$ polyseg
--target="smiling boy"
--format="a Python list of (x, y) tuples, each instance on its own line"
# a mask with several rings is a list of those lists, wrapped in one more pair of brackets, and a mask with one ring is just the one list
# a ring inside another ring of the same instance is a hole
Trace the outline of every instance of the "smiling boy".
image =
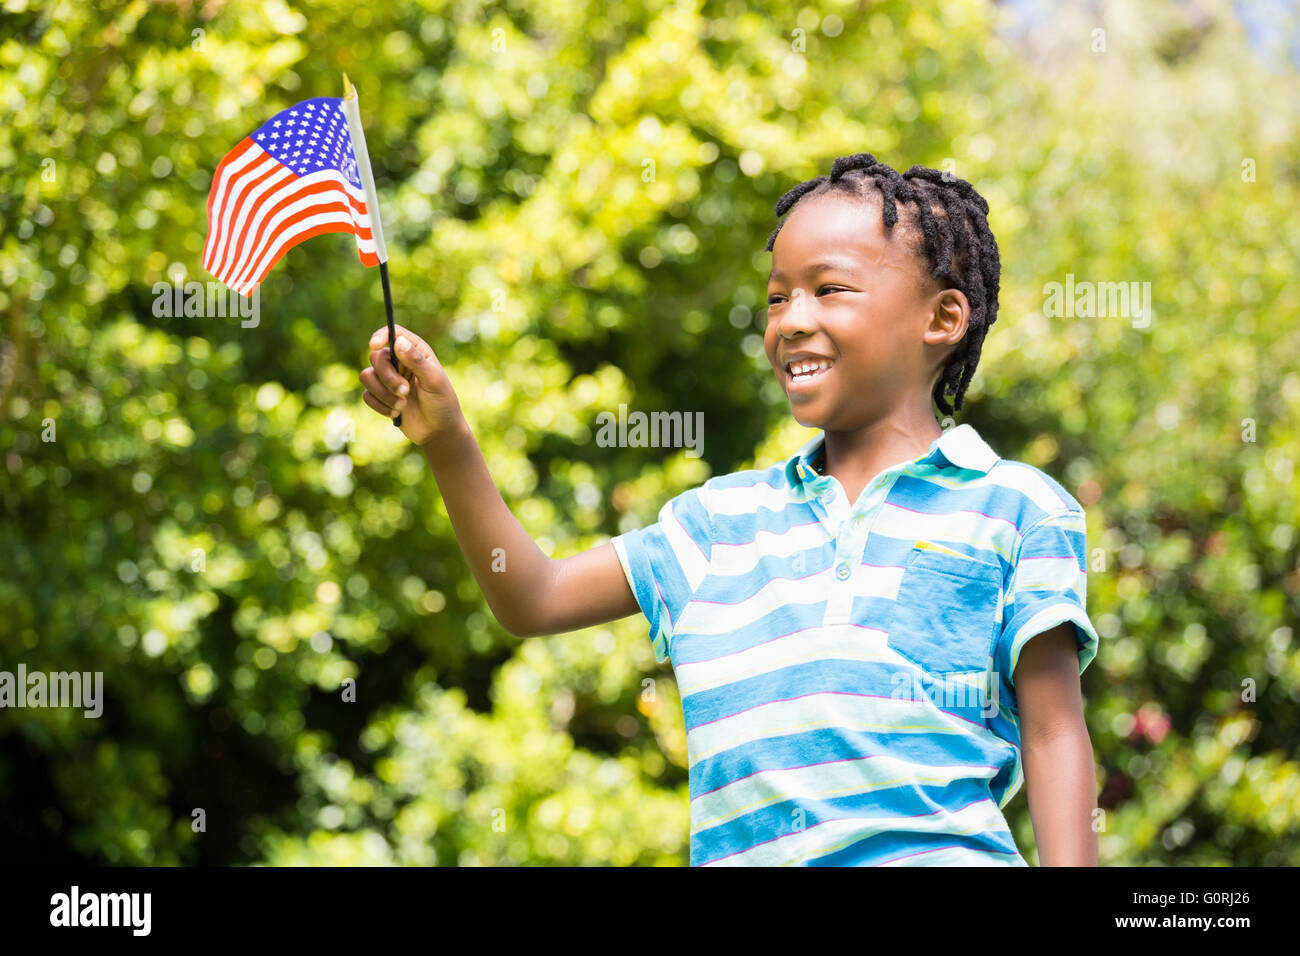
[[(402, 431), (425, 450), (468, 563), (502, 626), (519, 636), (560, 633), (643, 612), (658, 661), (671, 661), (681, 693), (688, 745), (692, 865), (1025, 865), (1001, 811), (1024, 782), (1041, 863), (1048, 865), (1096, 865), (1095, 778), (1078, 677), (1096, 654), (1097, 634), (1085, 611), (1085, 529), (1082, 508), (1056, 481), (1027, 464), (1001, 459), (967, 423), (944, 432), (933, 413), (958, 410), (997, 308), (999, 261), (984, 201), (968, 183), (918, 166), (901, 175), (866, 153), (837, 159), (831, 173), (792, 188), (776, 205), (780, 223), (767, 243), (773, 255), (765, 349), (797, 420), (821, 433), (783, 463), (712, 478), (664, 503), (656, 523), (564, 560), (547, 558), (504, 506), (444, 373), (428, 345), (404, 329), (396, 344), (401, 376), (390, 367), (381, 329), (374, 335), (364, 401), (383, 415), (402, 414)], [(506, 548), (508, 572), (492, 572), (495, 548)]]

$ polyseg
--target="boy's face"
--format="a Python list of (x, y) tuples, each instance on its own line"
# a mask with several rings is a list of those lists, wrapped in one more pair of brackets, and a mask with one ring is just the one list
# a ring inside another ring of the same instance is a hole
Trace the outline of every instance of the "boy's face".
[[(853, 431), (880, 420), (902, 401), (915, 400), (918, 388), (927, 398), (936, 379), (936, 363), (965, 334), (966, 318), (956, 301), (966, 302), (960, 292), (944, 291), (929, 276), (925, 261), (912, 250), (912, 228), (906, 208), (900, 205), (899, 218), (890, 235), (882, 224), (880, 200), (821, 196), (797, 205), (783, 225), (773, 247), (773, 271), (768, 284), (768, 321), (765, 336), (766, 354), (789, 399), (793, 415), (800, 424), (830, 431)], [(792, 375), (789, 365), (805, 361), (829, 363), (828, 369), (807, 375)]]

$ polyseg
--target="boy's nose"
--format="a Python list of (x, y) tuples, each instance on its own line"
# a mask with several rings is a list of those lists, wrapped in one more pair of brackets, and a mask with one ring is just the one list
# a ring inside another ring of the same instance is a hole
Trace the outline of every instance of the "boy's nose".
[(806, 304), (798, 308), (793, 300), (790, 307), (785, 310), (778, 324), (778, 332), (782, 337), (787, 339), (800, 332), (812, 332), (816, 327), (816, 322), (811, 310)]

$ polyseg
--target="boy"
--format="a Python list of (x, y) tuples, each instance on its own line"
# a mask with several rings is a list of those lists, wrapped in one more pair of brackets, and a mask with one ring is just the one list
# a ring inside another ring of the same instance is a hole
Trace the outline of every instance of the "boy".
[[(773, 232), (766, 352), (798, 421), (822, 432), (783, 464), (716, 477), (667, 501), (656, 523), (564, 560), (548, 559), (515, 520), (496, 491), (448, 381), (428, 345), (403, 328), (395, 346), (403, 374), (391, 369), (382, 328), (372, 337), (371, 367), (361, 373), (367, 404), (384, 415), (402, 414), (402, 431), (425, 450), (466, 558), (501, 625), (517, 636), (560, 633), (644, 612), (658, 661), (671, 660), (681, 692), (689, 752), (692, 865), (1025, 865), (1001, 812), (1024, 780), (1041, 862), (1046, 865), (1096, 865), (1095, 780), (1090, 740), (1083, 720), (1079, 676), (1096, 654), (1097, 634), (1085, 610), (1085, 529), (1082, 508), (1058, 483), (1030, 465), (1000, 459), (968, 424), (942, 431), (932, 409), (959, 410), (987, 329), (996, 317), (1000, 265), (984, 201), (967, 182), (918, 166), (901, 175), (864, 153), (837, 159), (831, 173), (792, 188), (776, 205), (778, 218), (794, 210)], [(490, 571), (492, 550), (505, 547), (509, 572)]]

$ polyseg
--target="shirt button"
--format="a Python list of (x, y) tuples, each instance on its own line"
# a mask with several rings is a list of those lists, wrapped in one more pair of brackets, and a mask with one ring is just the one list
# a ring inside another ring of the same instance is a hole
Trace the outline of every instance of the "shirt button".
[(850, 575), (850, 567), (846, 564), (840, 564), (836, 570), (836, 575), (839, 580), (843, 581), (848, 579)]
[(822, 503), (829, 504), (835, 499), (835, 492), (831, 488), (822, 493), (821, 497)]

